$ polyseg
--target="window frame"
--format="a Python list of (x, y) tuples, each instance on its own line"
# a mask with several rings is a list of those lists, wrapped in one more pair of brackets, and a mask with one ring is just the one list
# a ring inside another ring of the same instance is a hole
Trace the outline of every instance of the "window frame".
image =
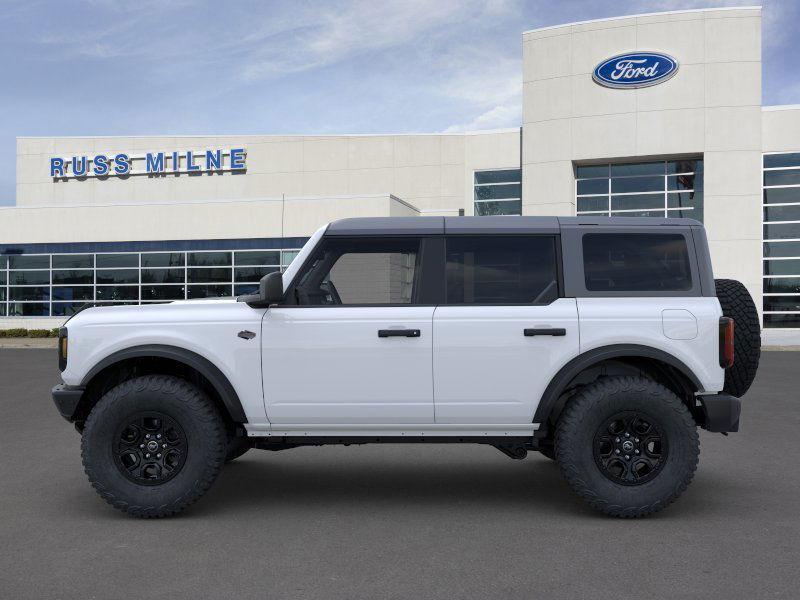
[[(561, 235), (553, 233), (529, 233), (483, 234), (466, 233), (462, 234), (447, 234), (443, 237), (444, 241), (442, 261), (442, 278), (444, 285), (440, 305), (451, 307), (511, 306), (547, 306), (564, 297), (564, 274), (563, 267)], [(449, 303), (447, 297), (447, 240), (458, 238), (502, 238), (526, 238), (551, 238), (554, 246), (554, 254), (557, 289), (555, 297), (551, 301), (535, 303), (531, 302), (519, 303), (514, 302), (504, 303)]]
[[(611, 226), (594, 227), (562, 225), (562, 245), (564, 254), (565, 292), (566, 297), (587, 298), (688, 297), (703, 297), (702, 280), (703, 275), (699, 270), (699, 262), (703, 259), (698, 257), (692, 228), (684, 226)], [(588, 290), (586, 286), (583, 253), (583, 236), (593, 234), (638, 234), (650, 236), (661, 234), (683, 236), (686, 244), (692, 283), (691, 288), (687, 290), (625, 291), (602, 291)]]
[[(378, 235), (350, 236), (333, 236), (325, 235), (299, 268), (291, 282), (287, 285), (282, 301), (277, 305), (282, 308), (336, 308), (429, 307), (436, 307), (443, 297), (444, 285), (442, 278), (444, 263), (443, 251), (444, 247), (443, 236), (415, 235), (417, 234), (384, 236)], [(385, 242), (395, 240), (415, 239), (419, 241), (419, 249), (417, 257), (411, 303), (361, 303), (339, 304), (298, 304), (297, 299), (297, 290), (300, 282), (310, 267), (328, 243), (375, 241)]]

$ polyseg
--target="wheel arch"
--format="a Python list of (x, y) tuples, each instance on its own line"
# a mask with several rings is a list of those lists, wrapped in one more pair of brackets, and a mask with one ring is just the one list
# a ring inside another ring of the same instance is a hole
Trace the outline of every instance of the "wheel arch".
[(247, 423), (247, 418), (237, 393), (224, 373), (208, 359), (190, 350), (175, 346), (156, 344), (149, 344), (126, 348), (113, 353), (104, 358), (93, 366), (82, 379), (81, 385), (85, 390), (78, 413), (85, 417), (91, 408), (110, 387), (134, 376), (140, 371), (144, 373), (159, 372), (166, 374), (174, 374), (195, 380), (211, 397), (229, 423)]
[(573, 388), (582, 375), (593, 372), (601, 373), (605, 369), (629, 369), (644, 373), (665, 384), (684, 400), (691, 412), (695, 414), (695, 408), (691, 400), (695, 392), (702, 389), (701, 381), (684, 362), (667, 352), (647, 346), (628, 344), (620, 344), (596, 348), (583, 353), (574, 358), (562, 367), (551, 380), (543, 394), (534, 415), (533, 422), (540, 424), (540, 436), (548, 435), (548, 431), (557, 419)]

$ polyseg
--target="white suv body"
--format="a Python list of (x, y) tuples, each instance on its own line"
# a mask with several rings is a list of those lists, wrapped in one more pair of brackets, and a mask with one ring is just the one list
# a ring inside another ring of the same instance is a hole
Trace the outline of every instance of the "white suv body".
[(150, 305), (89, 308), (71, 318), (62, 332), (62, 384), (52, 392), (62, 414), (83, 430), (93, 408), (114, 386), (144, 374), (161, 373), (167, 364), (181, 365), (175, 375), (192, 381), (212, 398), (232, 435), (246, 435), (251, 445), (288, 447), (310, 443), (459, 439), (530, 449), (552, 447), (558, 418), (571, 395), (585, 387), (582, 378), (649, 374), (675, 391), (699, 425), (715, 431), (738, 429), (739, 400), (723, 392), (726, 380), (720, 337), (723, 310), (716, 295), (703, 225), (687, 219), (614, 219), (507, 217), (477, 218), (430, 218), (348, 219), (324, 226), (313, 235), (284, 275), (266, 275), (257, 294), (245, 298), (184, 301)]

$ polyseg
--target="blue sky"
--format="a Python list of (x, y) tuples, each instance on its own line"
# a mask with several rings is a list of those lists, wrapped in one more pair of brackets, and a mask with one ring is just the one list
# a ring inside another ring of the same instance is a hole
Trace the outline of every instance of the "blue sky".
[[(147, 0), (127, 3), (108, 0), (70, 1), (0, 0), (0, 49), (4, 58), (0, 110), (0, 205), (15, 203), (15, 136), (340, 133), (431, 132), (515, 127), (521, 124), (521, 32), (532, 28), (594, 18), (702, 7), (752, 5), (754, 1), (650, 0), (492, 0), (483, 2), (438, 0), (320, 2), (220, 1), (202, 2)], [(800, 55), (800, 0), (768, 0), (764, 1), (763, 61), (763, 104), (800, 104), (800, 73), (795, 58)]]

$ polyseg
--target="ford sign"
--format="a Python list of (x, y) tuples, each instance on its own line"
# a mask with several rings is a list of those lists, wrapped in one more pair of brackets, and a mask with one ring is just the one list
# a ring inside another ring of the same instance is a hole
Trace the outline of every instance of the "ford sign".
[(618, 55), (608, 59), (601, 63), (594, 69), (593, 76), (594, 81), (603, 86), (613, 88), (638, 88), (650, 86), (663, 82), (675, 75), (678, 69), (678, 62), (673, 58), (665, 54), (652, 52), (635, 52)]

